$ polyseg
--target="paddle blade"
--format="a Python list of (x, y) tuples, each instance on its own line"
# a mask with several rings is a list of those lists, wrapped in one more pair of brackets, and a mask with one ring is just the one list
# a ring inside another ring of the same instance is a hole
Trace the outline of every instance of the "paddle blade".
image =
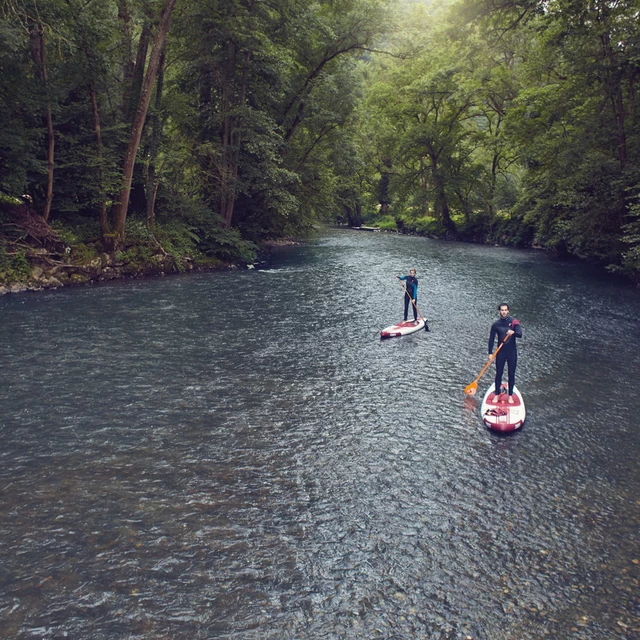
[(464, 390), (466, 394), (472, 396), (476, 394), (477, 390), (477, 386), (478, 386), (476, 381), (470, 383)]

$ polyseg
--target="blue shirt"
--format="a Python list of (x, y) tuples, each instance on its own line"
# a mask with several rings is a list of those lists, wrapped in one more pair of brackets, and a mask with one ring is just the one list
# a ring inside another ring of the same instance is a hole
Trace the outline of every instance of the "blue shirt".
[(407, 276), (399, 276), (400, 280), (406, 281), (406, 288), (408, 293), (411, 298), (417, 301), (418, 280), (416, 276), (409, 275)]

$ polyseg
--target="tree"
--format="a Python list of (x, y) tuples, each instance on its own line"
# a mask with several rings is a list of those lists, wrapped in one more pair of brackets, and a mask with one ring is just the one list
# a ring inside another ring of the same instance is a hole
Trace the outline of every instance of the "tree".
[(154, 84), (158, 70), (163, 49), (169, 29), (172, 14), (177, 0), (167, 0), (161, 12), (141, 90), (137, 108), (131, 129), (128, 146), (126, 150), (122, 174), (122, 182), (118, 201), (115, 205), (113, 210), (114, 230), (116, 237), (123, 242), (125, 233), (125, 225), (129, 203), (133, 171)]

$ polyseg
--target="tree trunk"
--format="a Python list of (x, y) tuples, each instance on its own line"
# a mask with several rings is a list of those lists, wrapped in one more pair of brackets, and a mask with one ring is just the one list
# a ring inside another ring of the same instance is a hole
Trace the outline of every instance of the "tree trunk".
[(155, 219), (155, 205), (160, 181), (160, 177), (164, 164), (164, 159), (160, 166), (150, 198), (149, 213), (148, 212), (147, 225), (150, 230), (154, 229), (153, 228)]
[(172, 13), (177, 0), (167, 0), (161, 15), (150, 56), (148, 67), (145, 75), (137, 110), (131, 130), (130, 137), (124, 160), (121, 188), (118, 201), (114, 207), (114, 230), (120, 241), (124, 241), (125, 231), (125, 225), (128, 208), (134, 166), (151, 97), (152, 90), (156, 77), (159, 65), (161, 53), (168, 33)]
[(131, 100), (131, 89), (134, 70), (133, 50), (131, 28), (131, 16), (127, 0), (117, 0), (118, 10), (118, 19), (121, 25), (122, 37), (121, 45), (122, 49), (122, 60), (121, 64), (122, 72), (122, 84), (123, 88), (122, 95), (121, 111), (122, 117), (126, 119), (129, 112), (129, 107)]
[(615, 95), (611, 97), (617, 126), (618, 142), (617, 148), (618, 152), (618, 158), (621, 170), (624, 170), (627, 162), (627, 146), (625, 120), (625, 111), (623, 94), (620, 86), (618, 85), (615, 91)]
[(346, 204), (344, 205), (346, 214), (347, 215), (348, 225), (351, 227), (360, 227), (363, 223), (362, 210), (360, 201), (357, 198), (354, 204), (354, 208)]
[(384, 216), (388, 215), (390, 203), (389, 187), (390, 181), (390, 177), (389, 173), (386, 169), (392, 169), (392, 161), (388, 158), (383, 158), (382, 161), (383, 168), (380, 172), (380, 178), (377, 189), (377, 198), (380, 205), (380, 214)]
[[(242, 114), (231, 116), (228, 112), (223, 132), (223, 178), (221, 212), (224, 222), (224, 228), (231, 228), (236, 198), (239, 156), (239, 151), (242, 140)], [(227, 109), (241, 110), (245, 104), (247, 90), (249, 66), (252, 55), (252, 51), (245, 51), (241, 81), (236, 104), (234, 106), (232, 98), (228, 98), (225, 102)], [(233, 92), (233, 83), (226, 91)]]
[(135, 64), (133, 70), (133, 75), (131, 81), (130, 96), (127, 115), (127, 122), (132, 122), (135, 116), (135, 110), (139, 100), (144, 78), (145, 67), (151, 35), (151, 25), (146, 21), (143, 26), (139, 40)]
[(435, 189), (435, 211), (440, 214), (441, 222), (448, 233), (455, 233), (456, 229), (454, 224), (450, 217), (444, 182), (442, 177), (439, 172), (437, 165), (437, 158), (431, 156), (432, 173)]
[(33, 23), (30, 32), (32, 58), (36, 66), (44, 88), (46, 104), (45, 113), (45, 120), (47, 131), (48, 142), (47, 159), (47, 184), (45, 202), (43, 213), (43, 217), (45, 221), (49, 220), (53, 195), (53, 182), (55, 141), (52, 114), (49, 102), (48, 91), (48, 77), (47, 73), (44, 34), (43, 26), (39, 23)]
[(621, 84), (621, 73), (616, 55), (611, 45), (609, 32), (605, 31), (600, 37), (601, 44), (603, 51), (603, 56), (606, 62), (606, 68), (604, 80), (605, 88), (609, 95), (611, 101), (613, 114), (617, 129), (617, 154), (621, 170), (624, 170), (627, 160), (627, 146), (625, 121), (626, 117), (624, 99)]
[(227, 54), (226, 58), (227, 66), (227, 71), (223, 78), (223, 82), (220, 107), (224, 115), (221, 136), (221, 162), (220, 173), (221, 177), (220, 198), (220, 214), (224, 222), (225, 228), (229, 228), (230, 224), (227, 224), (227, 203), (229, 199), (230, 168), (232, 117), (231, 112), (235, 59), (236, 52), (234, 43), (231, 41), (227, 41)]
[(102, 240), (104, 245), (106, 237), (110, 232), (107, 215), (106, 202), (106, 194), (104, 184), (103, 159), (104, 161), (103, 146), (101, 135), (101, 127), (96, 92), (92, 85), (90, 91), (94, 123), (94, 132), (96, 140), (98, 159), (98, 175), (100, 195), (100, 203), (99, 216)]
[(156, 85), (155, 112), (153, 118), (151, 141), (149, 152), (149, 163), (146, 182), (146, 221), (149, 228), (153, 228), (155, 216), (155, 202), (159, 179), (156, 179), (156, 171), (155, 167), (163, 124), (160, 112), (161, 107), (164, 78), (165, 50), (163, 49), (159, 65)]

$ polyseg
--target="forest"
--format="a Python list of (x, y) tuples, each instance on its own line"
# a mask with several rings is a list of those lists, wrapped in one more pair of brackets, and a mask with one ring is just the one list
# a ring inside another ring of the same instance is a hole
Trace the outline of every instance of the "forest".
[(321, 222), (365, 226), (446, 239), (538, 248), (598, 264), (640, 279), (640, 128), (637, 90), (640, 77), (640, 0), (6, 0), (0, 3), (0, 282), (52, 286), (91, 279), (251, 263), (263, 244), (288, 238), (306, 239)]

